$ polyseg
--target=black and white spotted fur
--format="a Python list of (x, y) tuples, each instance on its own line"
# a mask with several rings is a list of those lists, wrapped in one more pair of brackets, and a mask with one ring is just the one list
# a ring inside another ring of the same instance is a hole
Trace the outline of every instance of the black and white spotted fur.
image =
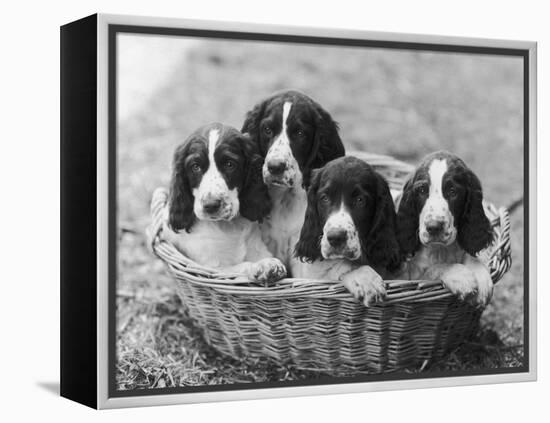
[(283, 261), (291, 271), (296, 261), (293, 257), (293, 250), (301, 230), (307, 202), (304, 185), (308, 183), (312, 169), (321, 167), (331, 160), (344, 155), (345, 151), (338, 133), (338, 127), (328, 112), (305, 94), (291, 90), (275, 94), (259, 103), (247, 114), (242, 131), (249, 134), (256, 143), (265, 159), (262, 170), (263, 180), (267, 184), (272, 203), (272, 208), (262, 224), (262, 236), (271, 252)]
[(305, 219), (295, 251), (296, 256), (301, 260), (301, 265), (294, 268), (295, 277), (341, 280), (354, 296), (363, 300), (367, 305), (377, 298), (383, 297), (385, 291), (382, 278), (399, 265), (399, 250), (395, 232), (396, 215), (393, 202), (387, 182), (367, 163), (357, 158), (348, 156), (333, 160), (320, 169), (312, 171), (310, 184), (308, 188), (308, 203)]
[(167, 213), (167, 224), (161, 235), (169, 240), (188, 257), (200, 264), (243, 274), (256, 281), (272, 281), (284, 277), (286, 273), (284, 265), (270, 253), (262, 240), (258, 221), (265, 217), (270, 209), (269, 196), (261, 175), (263, 160), (254, 142), (234, 128), (218, 123), (214, 123), (200, 128), (190, 135), (187, 140), (175, 150)]
[(491, 225), (485, 214), (482, 204), (483, 195), (480, 180), (459, 157), (448, 152), (440, 151), (427, 156), (418, 167), (414, 174), (406, 184), (398, 208), (398, 238), (402, 255), (409, 257), (405, 275), (411, 279), (441, 279), (450, 290), (462, 298), (471, 298), (481, 304), (486, 304), (491, 298), (493, 284), (488, 269), (477, 257), (478, 253), (490, 245), (492, 238)]

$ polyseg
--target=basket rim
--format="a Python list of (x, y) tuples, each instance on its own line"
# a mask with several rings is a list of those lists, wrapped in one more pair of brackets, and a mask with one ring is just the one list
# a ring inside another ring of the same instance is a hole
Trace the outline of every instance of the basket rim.
[[(163, 188), (156, 188), (151, 205), (152, 224), (147, 230), (151, 251), (166, 264), (179, 283), (185, 282), (208, 287), (224, 294), (254, 297), (261, 296), (266, 299), (281, 298), (327, 298), (344, 301), (357, 301), (339, 281), (317, 279), (285, 278), (272, 285), (266, 286), (251, 281), (241, 274), (231, 274), (201, 265), (188, 258), (168, 242), (159, 238), (165, 219), (164, 209), (168, 198), (168, 192)], [(498, 208), (489, 202), (484, 201), (484, 208), (493, 228), (494, 238), (493, 243), (485, 251), (484, 255), (494, 284), (498, 282), (511, 266), (510, 216), (507, 209), (503, 207)], [(455, 296), (438, 280), (407, 280), (389, 279), (384, 281), (387, 293), (383, 299), (375, 305), (387, 305), (402, 302), (425, 302), (447, 299)], [(389, 156), (361, 152), (359, 155), (368, 160), (374, 168), (385, 168), (401, 175), (401, 179), (415, 169), (410, 165)], [(388, 181), (391, 186), (396, 184), (396, 180)]]

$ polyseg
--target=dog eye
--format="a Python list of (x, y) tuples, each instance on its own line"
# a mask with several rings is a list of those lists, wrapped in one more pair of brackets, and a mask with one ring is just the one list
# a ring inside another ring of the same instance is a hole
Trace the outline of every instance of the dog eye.
[(452, 187), (449, 187), (448, 192), (449, 196), (452, 197), (456, 197), (457, 193), (457, 191), (455, 187), (454, 186), (450, 186)]
[(264, 129), (264, 133), (267, 135), (272, 135), (272, 130), (269, 126), (265, 126)]
[(303, 130), (300, 129), (296, 131), (296, 135), (299, 137), (301, 137), (305, 136), (305, 134)]
[(327, 194), (322, 194), (319, 198), (319, 199), (322, 203), (326, 203), (325, 204), (329, 202), (329, 198)]
[(428, 193), (428, 187), (425, 185), (420, 185), (417, 189), (418, 194), (423, 195), (429, 194)]
[(191, 167), (192, 172), (197, 173), (199, 173), (201, 170), (201, 166), (197, 163), (193, 163)]
[(233, 170), (235, 166), (233, 162), (228, 160), (224, 163), (224, 167), (228, 170)]
[(360, 207), (364, 206), (365, 204), (365, 199), (361, 196), (359, 196), (354, 199), (354, 205)]

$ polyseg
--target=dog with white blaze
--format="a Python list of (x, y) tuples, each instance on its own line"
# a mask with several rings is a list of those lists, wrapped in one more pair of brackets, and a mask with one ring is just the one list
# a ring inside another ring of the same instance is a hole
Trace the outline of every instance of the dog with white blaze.
[(293, 248), (297, 241), (302, 225), (307, 203), (306, 192), (304, 186), (309, 184), (309, 180), (312, 169), (320, 168), (331, 160), (344, 155), (345, 150), (338, 133), (338, 127), (328, 112), (308, 96), (298, 91), (288, 90), (273, 95), (255, 106), (247, 115), (242, 129), (242, 133), (248, 133), (257, 145), (265, 159), (262, 170), (263, 180), (267, 184), (272, 203), (272, 207), (268, 215), (261, 224), (263, 238), (271, 252), (285, 263), (291, 272), (297, 261), (293, 257)]
[(196, 130), (175, 150), (167, 211), (167, 221), (160, 236), (169, 241), (184, 254), (199, 264), (235, 273), (241, 273), (254, 281), (273, 282), (286, 276), (286, 269), (281, 261), (273, 257), (262, 240), (259, 223), (270, 210), (269, 196), (261, 174), (263, 161), (256, 144), (248, 136), (229, 126), (218, 123), (212, 123)]
[(404, 266), (402, 277), (413, 279), (441, 280), (449, 290), (462, 299), (468, 299), (481, 305), (485, 305), (490, 301), (493, 285), (488, 268), (477, 257), (480, 252), (491, 244), (493, 237), (490, 223), (485, 214), (482, 203), (483, 197), (481, 184), (478, 178), (459, 157), (448, 152), (440, 151), (427, 156), (421, 163), (405, 186), (398, 207), (398, 238), (402, 254), (408, 259)]
[(354, 157), (348, 156), (333, 160), (320, 169), (312, 171), (307, 193), (308, 200), (304, 223), (295, 250), (296, 257), (300, 259), (301, 265), (294, 268), (295, 276), (319, 279), (340, 280), (353, 295), (368, 305), (383, 298), (385, 291), (383, 279), (399, 266), (399, 250), (395, 232), (396, 216), (393, 202), (388, 185), (384, 178), (364, 161)]

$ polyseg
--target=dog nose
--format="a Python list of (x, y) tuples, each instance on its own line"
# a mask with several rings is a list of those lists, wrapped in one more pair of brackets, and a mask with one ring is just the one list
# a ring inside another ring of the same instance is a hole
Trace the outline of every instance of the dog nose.
[(220, 208), (221, 204), (221, 200), (217, 199), (209, 199), (203, 203), (203, 208), (207, 213), (211, 214), (217, 212)]
[(440, 234), (443, 230), (444, 226), (444, 222), (439, 220), (432, 220), (426, 223), (426, 230), (430, 236), (436, 236)]
[(341, 247), (347, 240), (347, 234), (345, 230), (339, 229), (332, 229), (328, 231), (327, 235), (327, 239), (329, 243), (332, 247)]
[(280, 160), (270, 160), (267, 165), (267, 167), (269, 171), (272, 175), (279, 175), (283, 173), (286, 169), (286, 164), (284, 161)]

